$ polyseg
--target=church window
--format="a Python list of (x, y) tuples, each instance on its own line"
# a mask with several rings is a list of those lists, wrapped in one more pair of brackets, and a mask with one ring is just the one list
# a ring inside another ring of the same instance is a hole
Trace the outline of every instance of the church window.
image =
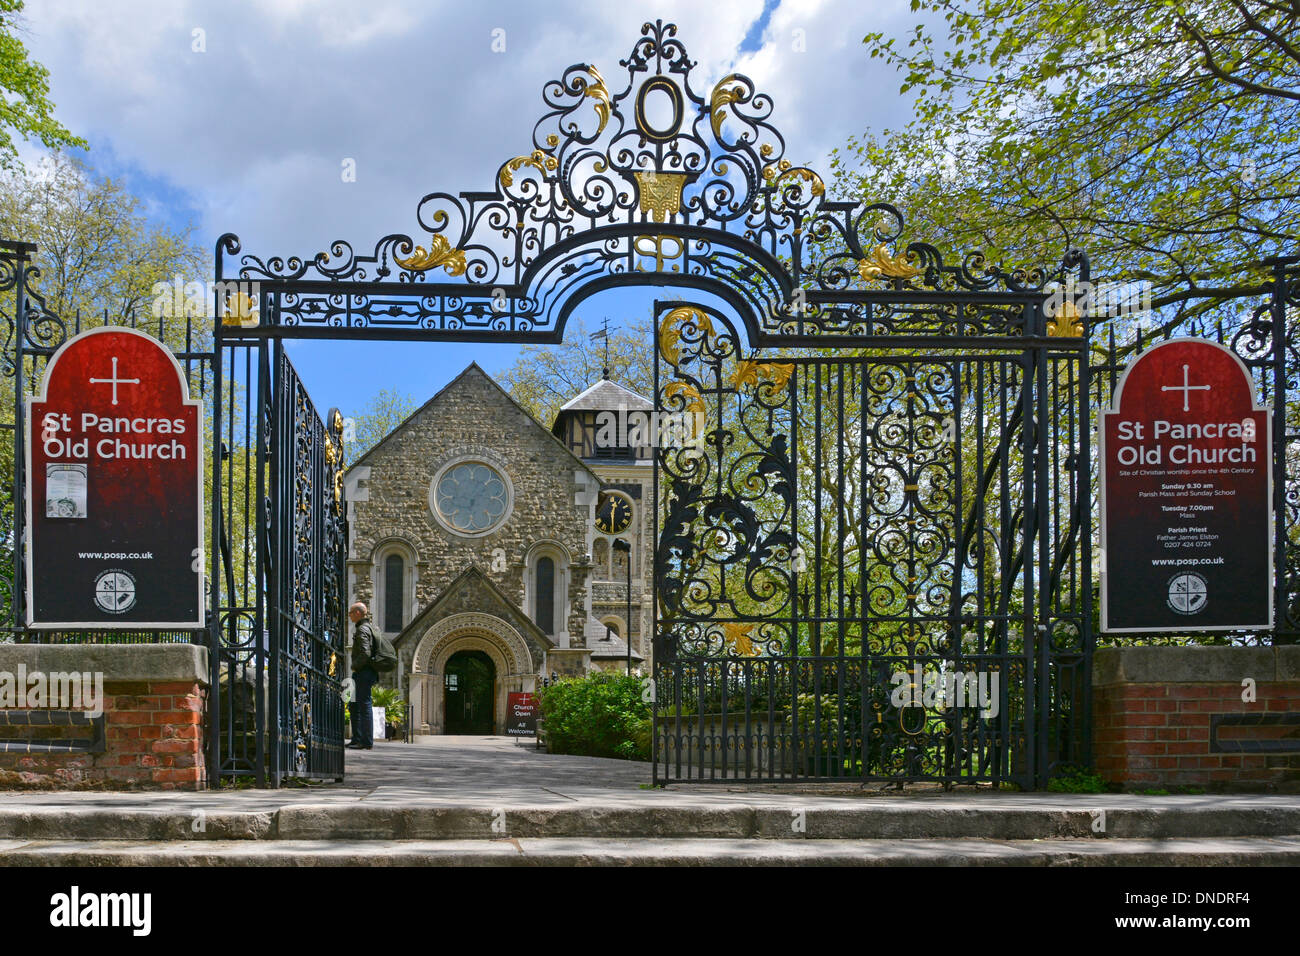
[(536, 566), (536, 584), (534, 592), (536, 596), (535, 622), (544, 633), (549, 634), (554, 633), (554, 591), (555, 567), (553, 559), (547, 556), (543, 556), (538, 559)]
[(405, 568), (405, 562), (400, 554), (392, 553), (386, 557), (384, 565), (384, 585), (383, 630), (387, 632), (399, 632), (404, 625), (403, 614), (403, 607)]
[(371, 612), (374, 626), (390, 636), (399, 633), (409, 621), (414, 602), (417, 572), (416, 554), (410, 546), (400, 541), (391, 539), (380, 544), (372, 554), (371, 578), (372, 592)]
[(512, 491), (510, 482), (504, 472), (482, 460), (455, 460), (442, 468), (435, 477), (430, 489), (430, 503), (434, 516), (445, 529), (460, 536), (475, 537), (486, 535), (498, 529), (508, 519), (512, 506)]

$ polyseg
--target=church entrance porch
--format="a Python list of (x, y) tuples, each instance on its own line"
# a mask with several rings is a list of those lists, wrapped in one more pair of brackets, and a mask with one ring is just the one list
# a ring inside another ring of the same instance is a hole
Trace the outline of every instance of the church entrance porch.
[(453, 655), (448, 662), (444, 678), (445, 722), (446, 734), (491, 735), (495, 724), (493, 705), (496, 671), (491, 659), (481, 651), (462, 651)]
[(537, 672), (522, 636), (507, 622), (490, 614), (461, 612), (432, 624), (421, 636), (412, 656), (409, 691), (411, 723), (415, 734), (504, 735), (508, 693), (534, 691), (537, 681)]

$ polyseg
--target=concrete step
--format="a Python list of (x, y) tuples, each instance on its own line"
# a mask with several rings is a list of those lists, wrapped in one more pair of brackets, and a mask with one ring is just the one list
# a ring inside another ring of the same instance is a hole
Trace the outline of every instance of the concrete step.
[(397, 806), (359, 803), (295, 804), (246, 811), (212, 808), (204, 810), (79, 806), (0, 806), (0, 840), (176, 842), (221, 841), (411, 841), (519, 839), (660, 840), (699, 839), (941, 840), (1180, 839), (1300, 836), (1300, 802), (1251, 806), (1116, 804), (1091, 809), (1085, 800), (1070, 806), (992, 806), (883, 803), (820, 805), (814, 798), (806, 803), (753, 804), (685, 803), (614, 806), (593, 801), (541, 806)]
[(490, 840), (223, 840), (162, 842), (121, 840), (44, 842), (0, 841), (0, 866), (376, 866), (409, 865), (451, 866), (586, 865), (760, 866), (764, 865), (923, 866), (1142, 866), (1146, 867), (1280, 865), (1300, 866), (1300, 837), (1283, 838), (1099, 839), (1028, 841), (965, 840), (665, 839), (622, 840), (517, 838)]

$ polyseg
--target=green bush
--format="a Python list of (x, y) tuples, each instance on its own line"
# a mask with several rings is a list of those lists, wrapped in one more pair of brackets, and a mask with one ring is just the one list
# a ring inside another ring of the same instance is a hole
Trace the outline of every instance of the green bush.
[[(400, 690), (385, 688), (375, 685), (371, 691), (372, 707), (385, 707), (385, 720), (389, 724), (403, 725), (406, 715), (406, 701), (402, 698)], [(344, 705), (344, 718), (345, 726), (350, 726), (351, 714), (351, 702)]]
[(651, 722), (649, 704), (642, 700), (643, 682), (640, 678), (612, 672), (597, 671), (580, 678), (563, 679), (539, 691), (538, 697), (548, 751), (552, 753), (637, 760), (650, 760)]
[(1059, 769), (1057, 774), (1048, 781), (1047, 790), (1051, 792), (1080, 793), (1107, 793), (1107, 785), (1100, 775), (1081, 768), (1070, 766), (1064, 766)]

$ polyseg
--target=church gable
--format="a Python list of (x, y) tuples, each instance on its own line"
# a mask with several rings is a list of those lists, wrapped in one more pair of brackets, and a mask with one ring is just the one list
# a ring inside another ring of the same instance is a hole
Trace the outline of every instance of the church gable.
[[(475, 568), (510, 603), (511, 614), (548, 622), (538, 630), (556, 643), (581, 645), (586, 609), (585, 574), (569, 571), (589, 550), (589, 534), (601, 478), (520, 407), (476, 365), (471, 365), (357, 462), (348, 479), (350, 551), (357, 598), (372, 603), (386, 633), (397, 634), (444, 594), (466, 569)], [(537, 556), (542, 545), (549, 549), (546, 561)], [(551, 588), (539, 589), (538, 581), (551, 582)]]
[(525, 410), (474, 361), (463, 371), (356, 461), (351, 467), (376, 464), (393, 453), (394, 447), (409, 441), (411, 432), (428, 423), (447, 424), (454, 420), (488, 419), (510, 432), (527, 431), (546, 440), (540, 443), (544, 449), (552, 449), (564, 465), (583, 470), (596, 477), (582, 460), (573, 455), (554, 435)]
[(544, 655), (553, 645), (546, 635), (476, 566), (471, 566), (456, 578), (446, 589), (424, 608), (398, 636), (393, 643), (403, 657), (409, 658), (421, 636), (441, 621), (454, 615), (471, 614), (485, 614), (505, 621), (522, 635), (536, 667), (540, 665)]

